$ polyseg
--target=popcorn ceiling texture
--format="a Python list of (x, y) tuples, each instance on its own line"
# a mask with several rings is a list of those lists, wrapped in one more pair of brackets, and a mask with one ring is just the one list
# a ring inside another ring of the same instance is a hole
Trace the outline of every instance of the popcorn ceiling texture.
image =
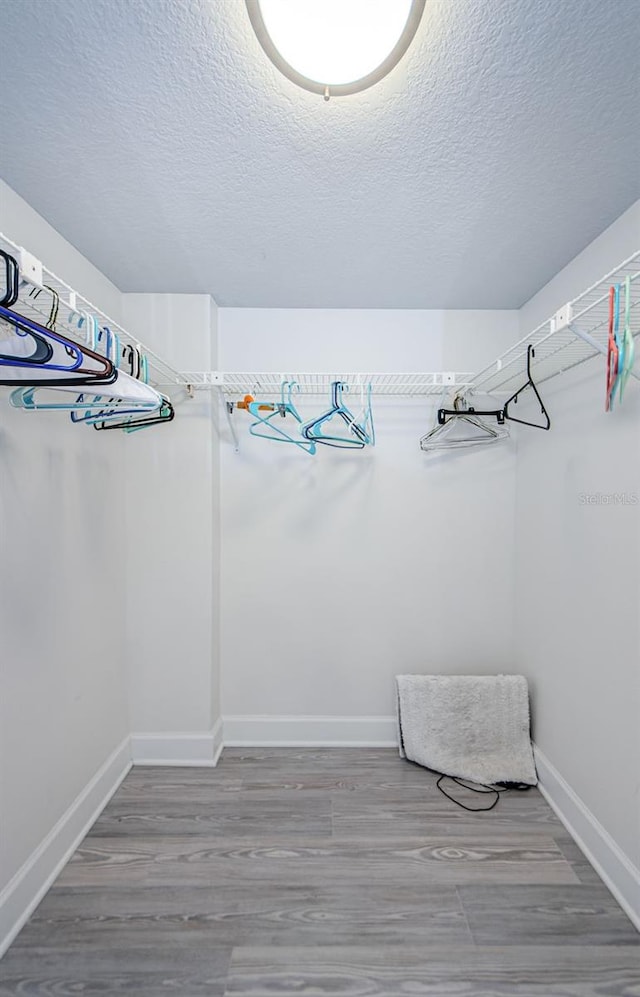
[(640, 5), (625, 0), (429, 0), (421, 28), (405, 59), (389, 78), (363, 94), (327, 102), (294, 86), (270, 65), (250, 28), (243, 0), (0, 0), (3, 105), (0, 175), (124, 291), (209, 292), (222, 306), (517, 308), (640, 195)]

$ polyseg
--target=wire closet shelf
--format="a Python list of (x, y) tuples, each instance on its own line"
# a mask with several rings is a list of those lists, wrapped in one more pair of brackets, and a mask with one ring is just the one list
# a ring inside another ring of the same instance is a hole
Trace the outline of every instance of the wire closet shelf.
[(212, 371), (208, 372), (184, 372), (183, 377), (195, 388), (215, 387), (229, 400), (242, 397), (248, 394), (258, 397), (279, 395), (283, 384), (293, 383), (301, 395), (324, 395), (329, 392), (332, 382), (339, 381), (347, 385), (352, 392), (370, 387), (373, 394), (391, 396), (441, 396), (447, 389), (464, 390), (471, 384), (473, 374), (453, 372), (412, 373), (340, 372), (309, 373), (290, 371), (278, 372), (274, 371), (266, 372), (253, 371), (235, 372)]
[[(512, 395), (526, 379), (528, 346), (534, 347), (533, 370), (536, 384), (541, 384), (601, 354), (607, 355), (609, 289), (613, 283), (623, 285), (629, 276), (631, 291), (630, 309), (633, 319), (637, 316), (640, 303), (640, 249), (540, 325), (479, 372), (342, 372), (244, 371), (238, 372), (177, 370), (16, 243), (0, 233), (0, 246), (19, 261), (21, 279), (34, 288), (52, 287), (60, 299), (56, 329), (73, 341), (82, 343), (82, 333), (77, 323), (79, 313), (93, 314), (101, 326), (107, 325), (123, 343), (139, 347), (148, 357), (151, 384), (168, 391), (172, 386), (201, 390), (214, 390), (229, 402), (248, 394), (278, 396), (284, 382), (295, 382), (301, 395), (327, 395), (333, 381), (340, 380), (354, 392), (371, 386), (371, 394), (404, 397), (441, 397), (446, 391), (460, 395)], [(28, 317), (45, 324), (49, 316), (50, 296), (22, 294), (19, 306)]]
[[(59, 307), (55, 328), (60, 334), (81, 345), (84, 341), (82, 329), (78, 325), (78, 318), (82, 315), (93, 315), (101, 327), (107, 326), (124, 344), (138, 347), (147, 357), (149, 365), (149, 381), (155, 387), (168, 389), (172, 386), (186, 385), (183, 375), (120, 325), (41, 263), (37, 258), (0, 233), (0, 247), (12, 255), (18, 261), (21, 280), (34, 289), (52, 289), (59, 297)], [(33, 295), (21, 293), (18, 310), (28, 318), (45, 326), (50, 313), (51, 294)]]
[[(609, 305), (609, 288), (619, 283), (623, 292), (626, 278), (630, 278), (631, 296), (630, 305), (632, 317), (637, 316), (640, 303), (640, 249), (577, 297), (558, 310), (553, 317), (540, 325), (472, 378), (470, 389), (473, 393), (496, 395), (511, 395), (526, 379), (527, 350), (530, 344), (535, 352), (532, 366), (535, 382), (539, 385), (582, 364), (600, 354), (607, 356)], [(639, 374), (633, 370), (633, 376), (638, 379)], [(632, 328), (635, 336), (640, 330)]]

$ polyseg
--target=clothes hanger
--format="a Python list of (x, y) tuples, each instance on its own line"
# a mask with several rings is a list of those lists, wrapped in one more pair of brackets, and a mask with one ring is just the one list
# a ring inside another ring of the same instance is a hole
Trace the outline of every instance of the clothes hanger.
[(18, 264), (13, 256), (0, 249), (0, 259), (4, 260), (5, 278), (5, 292), (0, 301), (1, 306), (10, 309), (18, 299), (19, 295), (19, 269)]
[[(535, 356), (535, 350), (530, 343), (527, 350), (527, 380), (524, 385), (515, 392), (507, 401), (504, 405), (503, 412), (505, 419), (535, 428), (546, 430), (551, 429), (551, 421), (543, 401), (533, 380), (531, 370), (531, 361)], [(510, 414), (509, 409), (510, 405), (517, 404), (520, 395), (528, 389), (531, 389), (540, 405), (541, 413), (544, 418), (544, 424), (535, 423), (522, 419)]]
[(606, 393), (605, 411), (611, 411), (613, 407), (613, 393), (618, 371), (618, 348), (614, 334), (615, 301), (616, 295), (614, 286), (611, 286), (609, 292), (608, 336), (607, 362)]
[[(0, 249), (0, 258), (4, 260), (5, 268), (5, 283), (6, 291), (0, 302), (0, 306), (7, 309), (12, 309), (13, 305), (18, 301), (20, 285), (19, 268), (18, 264), (14, 257)], [(26, 344), (20, 346), (18, 354), (22, 360), (37, 364), (46, 362), (52, 358), (53, 351), (50, 345), (42, 337), (27, 337), (36, 344), (35, 350), (30, 354), (26, 354)], [(7, 354), (0, 354), (0, 358), (11, 363), (17, 352)], [(14, 327), (13, 332), (20, 340), (25, 340), (28, 335)], [(14, 339), (14, 347), (17, 343)]]
[[(501, 409), (489, 410), (476, 409), (470, 406), (466, 410), (459, 411), (441, 408), (438, 412), (438, 423), (445, 424), (449, 419), (464, 417), (471, 414), (477, 417), (495, 417), (499, 426), (507, 420), (543, 430), (549, 430), (551, 426), (550, 418), (532, 377), (531, 368), (531, 361), (535, 354), (534, 347), (530, 344), (527, 350), (527, 380), (505, 403)], [(512, 415), (509, 410), (510, 406), (517, 404), (519, 398), (527, 389), (531, 389), (539, 403), (544, 420), (544, 424), (536, 423)]]
[[(284, 417), (290, 415), (295, 419), (298, 429), (302, 424), (302, 419), (292, 401), (292, 393), (294, 388), (299, 389), (296, 381), (284, 381), (281, 385), (281, 393), (280, 402), (276, 404), (266, 403), (254, 400), (246, 402), (247, 411), (257, 420), (248, 427), (251, 435), (279, 442), (293, 444), (309, 454), (314, 455), (316, 451), (316, 443), (297, 437), (293, 437), (273, 421), (279, 416)], [(260, 414), (265, 410), (269, 411), (268, 415)], [(285, 388), (288, 392), (285, 399)]]
[(127, 344), (122, 347), (122, 359), (129, 367), (128, 373), (134, 378), (139, 379), (141, 372), (141, 353), (137, 346), (131, 344)]
[(162, 403), (156, 414), (150, 413), (146, 416), (142, 416), (138, 418), (132, 416), (126, 420), (121, 422), (98, 422), (94, 423), (94, 429), (98, 430), (121, 429), (128, 433), (135, 432), (139, 430), (163, 423), (172, 421), (175, 416), (175, 411), (171, 402), (167, 396), (162, 396)]
[(620, 375), (620, 383), (619, 396), (620, 402), (622, 402), (624, 390), (630, 374), (633, 369), (635, 357), (635, 344), (633, 336), (631, 332), (630, 315), (631, 301), (631, 283), (630, 276), (627, 275), (625, 281), (625, 310), (623, 335), (624, 351), (624, 360), (623, 369)]
[[(461, 408), (462, 400), (456, 395), (453, 411), (439, 408), (435, 425), (420, 441), (420, 448), (426, 452), (446, 450), (472, 448), (494, 443), (509, 437), (509, 431), (502, 421), (500, 429), (484, 422), (478, 415), (474, 414), (474, 409), (469, 407)], [(457, 418), (450, 418), (442, 423), (440, 416), (440, 411), (458, 413)]]
[(121, 354), (120, 337), (107, 326), (103, 326), (98, 333), (98, 344), (102, 344), (103, 349), (106, 356), (117, 368), (120, 366)]
[[(89, 411), (83, 415), (79, 415), (72, 411), (70, 417), (72, 422), (84, 422), (88, 424), (105, 423), (103, 428), (107, 428), (106, 423), (115, 420), (124, 428), (123, 417), (145, 414), (149, 418), (155, 413), (160, 413), (164, 402), (171, 404), (166, 396), (161, 395), (148, 385), (148, 365), (144, 366), (141, 362), (144, 358), (139, 347), (129, 347), (132, 365), (137, 371), (138, 375), (145, 374), (145, 380), (141, 382), (140, 377), (134, 377), (123, 370), (119, 369), (121, 359), (125, 354), (126, 347), (122, 349), (118, 335), (107, 327), (103, 327), (106, 337), (106, 348), (118, 370), (112, 390), (120, 389), (121, 394), (114, 394), (98, 412)], [(159, 421), (167, 421), (169, 415), (165, 414), (161, 419), (155, 418), (153, 422), (143, 423), (150, 426)], [(101, 396), (97, 396), (97, 400), (101, 401)]]
[(375, 446), (375, 429), (371, 404), (372, 390), (372, 386), (370, 382), (367, 385), (360, 383), (360, 392), (362, 407), (355, 422), (368, 438), (368, 445)]
[(620, 314), (621, 288), (619, 283), (615, 285), (614, 312), (614, 336), (618, 349), (618, 354), (617, 375), (613, 390), (614, 397), (617, 389), (619, 393), (621, 377), (624, 369), (624, 329), (620, 329)]
[[(45, 410), (53, 410), (69, 411), (73, 422), (91, 421), (96, 418), (107, 419), (112, 412), (116, 412), (121, 419), (123, 415), (151, 412), (160, 405), (160, 396), (154, 392), (153, 396), (135, 401), (115, 395), (96, 394), (90, 390), (78, 394), (77, 387), (61, 390), (57, 387), (40, 387), (33, 385), (17, 387), (10, 395), (10, 404), (16, 408), (22, 408), (30, 411)], [(74, 398), (65, 398), (66, 391), (72, 391)], [(85, 412), (85, 416), (73, 416), (78, 412)]]
[[(157, 395), (157, 399), (137, 402), (116, 396), (107, 398), (96, 396), (93, 403), (89, 401), (87, 405), (69, 405), (70, 418), (73, 423), (83, 423), (90, 425), (100, 422), (122, 422), (130, 417), (140, 416), (150, 417), (158, 412), (162, 404), (162, 396)], [(62, 405), (55, 407), (65, 408)], [(80, 414), (85, 410), (84, 414)]]
[[(358, 423), (355, 416), (351, 413), (342, 400), (343, 391), (349, 391), (349, 385), (340, 381), (333, 381), (331, 385), (331, 409), (316, 419), (302, 426), (301, 431), (304, 437), (315, 442), (338, 448), (351, 449), (362, 449), (372, 441), (365, 428)], [(325, 424), (336, 417), (340, 418), (348, 427), (349, 436), (342, 436), (322, 431)]]
[(619, 388), (624, 365), (624, 349), (623, 334), (620, 330), (620, 285), (616, 283), (613, 287), (614, 294), (613, 297), (613, 336), (617, 351), (617, 355), (615, 371), (615, 378), (612, 385), (610, 395), (610, 409), (613, 409), (613, 405), (617, 389)]
[(477, 423), (481, 424), (486, 429), (490, 428), (486, 425), (481, 423), (481, 417), (495, 417), (499, 425), (503, 425), (505, 420), (505, 413), (504, 408), (493, 410), (476, 409), (473, 405), (463, 409), (451, 409), (439, 408), (437, 415), (437, 420), (439, 425), (443, 426), (453, 419), (469, 419), (469, 417), (473, 417)]
[(137, 349), (140, 359), (140, 369), (138, 379), (147, 385), (149, 382), (149, 364), (147, 355), (143, 353), (140, 345), (138, 344)]
[[(11, 352), (0, 352), (0, 365), (13, 366), (16, 361), (28, 364), (45, 364), (52, 360), (54, 351), (50, 343), (37, 334), (22, 331), (14, 324), (11, 330), (10, 339), (0, 342), (0, 349), (5, 350), (10, 348)], [(0, 330), (0, 340), (3, 334)], [(29, 349), (33, 350), (30, 354)]]
[[(72, 342), (51, 329), (45, 327), (13, 311), (0, 306), (0, 340), (8, 331), (11, 338), (2, 340), (0, 347), (0, 384), (12, 386), (21, 384), (60, 385), (84, 385), (95, 382), (108, 383), (114, 380), (117, 372), (112, 362), (85, 347)], [(29, 337), (38, 344), (38, 340), (43, 340), (53, 349), (50, 359), (36, 362), (20, 354), (24, 349), (18, 345), (24, 337)], [(11, 377), (1, 368), (11, 369)]]

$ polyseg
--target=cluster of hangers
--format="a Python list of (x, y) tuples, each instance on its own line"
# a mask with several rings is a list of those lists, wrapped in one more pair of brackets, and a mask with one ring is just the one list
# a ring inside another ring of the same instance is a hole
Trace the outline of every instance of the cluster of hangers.
[[(360, 385), (360, 410), (356, 416), (347, 406), (343, 395), (351, 389), (347, 383), (339, 380), (330, 383), (330, 407), (314, 419), (305, 422), (296, 408), (293, 397), (299, 389), (297, 381), (282, 381), (279, 399), (260, 398), (250, 395), (235, 403), (235, 407), (246, 411), (253, 419), (249, 427), (251, 435), (275, 442), (292, 445), (311, 455), (316, 454), (318, 445), (344, 449), (361, 449), (375, 445), (375, 432), (371, 404), (372, 384)], [(447, 450), (485, 445), (509, 438), (508, 421), (546, 430), (550, 429), (551, 421), (531, 374), (531, 361), (534, 356), (533, 347), (529, 346), (527, 356), (527, 380), (501, 407), (488, 409), (475, 408), (459, 397), (454, 398), (454, 408), (438, 408), (436, 425), (419, 441), (423, 451)], [(534, 422), (516, 415), (514, 408), (525, 391), (531, 391), (540, 407), (541, 421)], [(229, 403), (229, 410), (233, 411), (234, 403)]]
[[(527, 381), (499, 408), (481, 409), (469, 405), (459, 397), (454, 398), (454, 408), (440, 407), (437, 412), (437, 420), (435, 425), (420, 441), (421, 449), (427, 452), (476, 447), (498, 442), (509, 437), (508, 422), (515, 422), (535, 428), (549, 430), (551, 426), (551, 420), (532, 377), (531, 362), (535, 355), (533, 347), (529, 344), (527, 352)], [(515, 415), (513, 408), (525, 391), (531, 390), (540, 406), (541, 418), (540, 422), (533, 422)], [(486, 419), (496, 420), (493, 424)]]
[[(139, 348), (130, 344), (122, 344), (117, 334), (105, 326), (100, 327), (95, 315), (72, 311), (67, 324), (76, 326), (83, 345), (56, 332), (60, 297), (52, 287), (39, 287), (21, 279), (17, 262), (13, 256), (0, 249), (5, 278), (4, 293), (0, 299), (0, 385), (15, 387), (9, 398), (12, 406), (28, 410), (61, 410), (69, 413), (72, 422), (85, 424), (98, 430), (121, 429), (128, 433), (171, 421), (175, 414), (169, 398), (160, 394), (148, 383), (149, 375), (147, 358)], [(48, 295), (51, 303), (46, 324), (41, 324), (15, 310), (23, 290), (32, 303), (42, 294)]]
[(352, 414), (342, 395), (350, 390), (348, 384), (337, 380), (331, 383), (330, 407), (317, 418), (304, 422), (293, 401), (293, 394), (300, 389), (296, 381), (282, 381), (279, 400), (257, 399), (251, 395), (246, 395), (243, 400), (236, 403), (237, 408), (246, 410), (254, 420), (248, 428), (251, 435), (277, 442), (293, 445), (311, 455), (316, 454), (318, 444), (341, 449), (361, 449), (375, 445), (375, 432), (371, 407), (371, 384), (361, 386), (361, 411), (356, 415)]
[(624, 390), (629, 376), (633, 368), (635, 355), (635, 346), (630, 324), (631, 292), (629, 275), (625, 281), (624, 325), (621, 329), (620, 323), (621, 301), (621, 285), (617, 284), (611, 286), (609, 292), (608, 341), (606, 378), (606, 394), (605, 411), (612, 411), (617, 390), (620, 403), (622, 403)]

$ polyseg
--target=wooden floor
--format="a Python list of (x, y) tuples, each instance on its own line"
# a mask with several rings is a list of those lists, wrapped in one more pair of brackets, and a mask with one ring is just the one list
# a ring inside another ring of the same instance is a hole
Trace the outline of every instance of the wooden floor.
[(458, 809), (436, 790), (434, 776), (387, 749), (227, 749), (217, 769), (134, 768), (0, 964), (0, 995), (90, 995), (280, 997), (296, 995), (479, 997), (638, 997), (640, 993), (640, 937), (536, 790), (506, 795), (492, 812), (474, 815)]

